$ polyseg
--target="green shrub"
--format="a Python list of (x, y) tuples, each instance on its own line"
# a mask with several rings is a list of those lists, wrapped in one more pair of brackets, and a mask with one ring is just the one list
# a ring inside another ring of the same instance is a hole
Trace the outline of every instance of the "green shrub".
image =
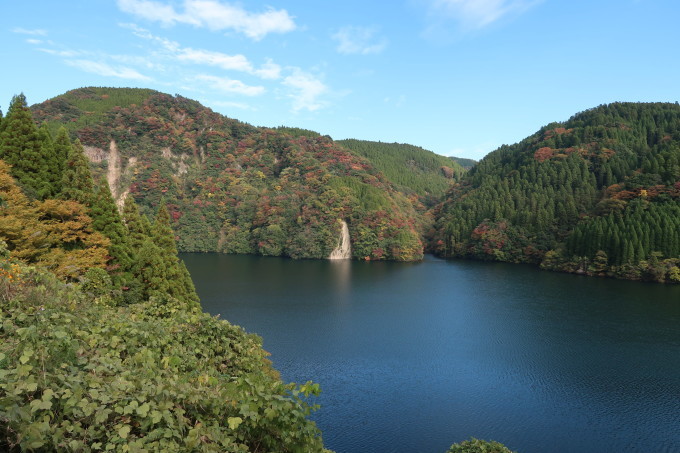
[(471, 438), (471, 439), (452, 445), (446, 453), (514, 453), (499, 442), (482, 440)]
[(267, 359), (259, 337), (247, 334), (240, 328), (194, 309), (188, 309), (176, 299), (162, 298), (124, 307), (94, 304), (73, 285), (65, 285), (49, 274), (22, 267), (24, 291), (12, 293), (12, 298), (0, 302), (0, 451), (183, 451), (245, 452), (250, 451), (323, 451), (319, 429), (307, 417), (315, 407), (307, 403), (307, 397), (318, 393), (318, 385), (309, 383), (300, 386), (282, 383)]

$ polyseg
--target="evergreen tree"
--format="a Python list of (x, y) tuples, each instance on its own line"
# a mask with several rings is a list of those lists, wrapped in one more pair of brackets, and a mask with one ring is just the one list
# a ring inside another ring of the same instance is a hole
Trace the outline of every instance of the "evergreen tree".
[(141, 250), (145, 240), (151, 236), (151, 225), (148, 219), (145, 215), (141, 215), (132, 195), (128, 195), (125, 200), (123, 210), (123, 220), (128, 231), (128, 235), (131, 247), (137, 251)]
[(38, 129), (38, 134), (43, 144), (43, 149), (48, 170), (47, 174), (50, 190), (46, 197), (53, 198), (59, 194), (61, 190), (63, 167), (67, 158), (67, 155), (57, 154), (56, 150), (55, 143), (45, 123)]
[(46, 145), (49, 136), (41, 136), (34, 122), (31, 112), (26, 103), (26, 99), (22, 93), (12, 99), (7, 116), (2, 123), (3, 130), (0, 134), (0, 158), (13, 167), (11, 173), (26, 194), (33, 198), (44, 199), (51, 195), (52, 187), (50, 182), (51, 176), (51, 146)]
[(93, 201), (94, 184), (82, 145), (77, 139), (70, 150), (69, 155), (64, 167), (62, 180), (61, 197), (65, 199), (77, 201), (87, 206), (91, 206)]
[(73, 146), (68, 135), (68, 133), (64, 127), (61, 127), (58, 132), (56, 137), (53, 143), (53, 147), (56, 165), (54, 166), (55, 184), (55, 195), (60, 195), (62, 191), (63, 177), (64, 170), (72, 147)]
[(114, 287), (120, 288), (129, 286), (135, 259), (133, 251), (130, 245), (129, 237), (110, 191), (107, 181), (102, 177), (89, 212), (92, 219), (92, 225), (95, 230), (100, 232), (110, 240), (108, 270), (111, 276)]
[(152, 237), (154, 244), (160, 250), (161, 269), (165, 274), (165, 281), (168, 285), (167, 290), (167, 294), (181, 300), (189, 302), (198, 303), (198, 297), (188, 272), (183, 262), (177, 257), (177, 249), (173, 230), (170, 225), (170, 217), (167, 209), (164, 203), (162, 203), (157, 214), (152, 230)]

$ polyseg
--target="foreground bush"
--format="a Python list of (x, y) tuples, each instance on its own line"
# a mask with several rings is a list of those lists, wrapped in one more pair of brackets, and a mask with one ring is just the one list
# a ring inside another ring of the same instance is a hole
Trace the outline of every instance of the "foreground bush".
[(252, 452), (323, 451), (320, 431), (307, 417), (314, 408), (305, 401), (307, 396), (318, 393), (318, 386), (310, 383), (300, 386), (283, 384), (267, 359), (259, 337), (201, 312), (199, 307), (188, 308), (176, 300), (155, 299), (127, 307), (111, 307), (85, 295), (74, 286), (61, 284), (51, 275), (0, 257), (0, 450), (173, 452), (178, 451)]

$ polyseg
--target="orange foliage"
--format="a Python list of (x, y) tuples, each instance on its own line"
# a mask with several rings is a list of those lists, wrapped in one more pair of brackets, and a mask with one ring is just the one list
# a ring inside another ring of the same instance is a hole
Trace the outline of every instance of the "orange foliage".
[(542, 147), (537, 150), (534, 154), (534, 158), (540, 162), (543, 162), (553, 157), (555, 152), (555, 150), (549, 147)]

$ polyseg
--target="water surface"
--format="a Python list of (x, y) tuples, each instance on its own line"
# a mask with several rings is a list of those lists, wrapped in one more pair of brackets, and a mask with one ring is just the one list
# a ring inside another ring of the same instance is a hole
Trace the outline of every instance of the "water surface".
[(497, 440), (520, 452), (598, 452), (633, 451), (680, 452), (680, 287), (610, 280), (544, 272), (528, 266), (444, 260), (427, 257), (423, 263), (334, 262), (210, 254), (183, 254), (205, 309), (264, 337), (264, 346), (284, 380), (299, 382), (310, 380), (320, 383), (323, 394), (315, 401), (323, 406), (313, 417), (323, 431), (325, 445), (338, 453), (371, 452), (410, 452), (442, 453), (453, 443), (472, 437)]

